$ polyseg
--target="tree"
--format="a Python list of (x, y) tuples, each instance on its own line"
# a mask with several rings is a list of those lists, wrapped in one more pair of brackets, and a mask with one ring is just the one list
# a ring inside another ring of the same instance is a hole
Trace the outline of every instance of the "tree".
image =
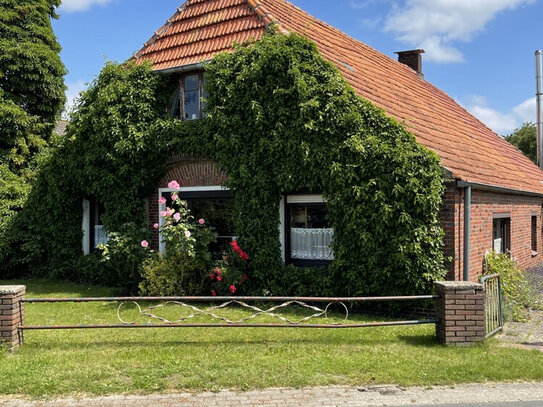
[(505, 140), (507, 141), (516, 147), (528, 157), (532, 161), (537, 164), (537, 134), (536, 125), (531, 122), (525, 122), (521, 127), (515, 130), (511, 135), (505, 136)]
[(0, 126), (1, 130), (0, 147), (0, 164), (7, 165), (10, 170), (18, 173), (28, 167), (28, 163), (39, 149), (49, 142), (54, 124), (65, 101), (63, 77), (66, 70), (58, 55), (61, 49), (52, 30), (51, 19), (58, 17), (54, 9), (60, 5), (60, 0), (0, 0)]

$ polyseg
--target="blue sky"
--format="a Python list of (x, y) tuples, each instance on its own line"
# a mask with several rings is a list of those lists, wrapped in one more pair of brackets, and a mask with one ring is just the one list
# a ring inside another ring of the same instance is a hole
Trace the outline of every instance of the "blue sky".
[[(506, 135), (525, 121), (535, 121), (535, 84), (534, 51), (543, 48), (543, 0), (290, 0), (297, 6), (389, 56), (395, 58), (394, 51), (424, 48), (423, 69), (426, 79), (446, 92), (495, 131)], [(52, 24), (63, 50), (61, 56), (69, 71), (66, 79), (68, 98), (72, 98), (98, 75), (106, 60), (125, 61), (172, 15), (184, 0), (64, 0), (59, 12), (60, 18)]]

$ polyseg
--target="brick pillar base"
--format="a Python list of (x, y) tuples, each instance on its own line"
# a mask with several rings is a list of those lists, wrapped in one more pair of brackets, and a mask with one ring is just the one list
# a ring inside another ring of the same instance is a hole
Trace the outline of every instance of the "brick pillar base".
[(0, 342), (6, 345), (11, 350), (21, 345), (23, 341), (23, 335), (18, 329), (19, 326), (23, 324), (24, 316), (24, 303), (20, 302), (24, 298), (26, 287), (21, 285), (19, 286), (0, 286)]
[(436, 317), (440, 320), (436, 325), (436, 334), (439, 341), (447, 345), (464, 346), (472, 345), (476, 342), (485, 341), (485, 294), (483, 285), (471, 282), (457, 281), (435, 282), (436, 292), (440, 297), (436, 301)]

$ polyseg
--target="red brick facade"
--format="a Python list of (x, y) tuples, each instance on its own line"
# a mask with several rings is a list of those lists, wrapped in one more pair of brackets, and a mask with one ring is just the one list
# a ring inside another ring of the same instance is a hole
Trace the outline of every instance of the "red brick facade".
[(4, 344), (11, 350), (21, 345), (23, 340), (22, 333), (18, 328), (23, 325), (24, 317), (24, 303), (20, 302), (25, 297), (26, 286), (0, 286), (0, 343)]
[(179, 155), (171, 158), (165, 175), (160, 179), (154, 192), (148, 196), (149, 204), (149, 223), (152, 233), (151, 246), (154, 250), (158, 250), (159, 242), (159, 238), (158, 231), (152, 226), (159, 221), (158, 189), (167, 188), (170, 181), (175, 180), (183, 187), (218, 186), (222, 186), (226, 180), (226, 174), (220, 170), (216, 163), (208, 159), (202, 158), (196, 158), (185, 155)]
[[(501, 193), (472, 189), (471, 208), (471, 220), (470, 281), (477, 281), (482, 270), (485, 253), (493, 248), (493, 220), (495, 216), (508, 216), (511, 220), (511, 253), (521, 267), (526, 269), (543, 263), (543, 248), (541, 216), (543, 197)], [(464, 220), (464, 188), (459, 188), (453, 183), (449, 183), (444, 196), (444, 203), (441, 214), (442, 222), (445, 232), (445, 255), (453, 258), (448, 265), (449, 273), (449, 279), (463, 280)], [(537, 242), (538, 254), (532, 256), (532, 216), (537, 216)]]

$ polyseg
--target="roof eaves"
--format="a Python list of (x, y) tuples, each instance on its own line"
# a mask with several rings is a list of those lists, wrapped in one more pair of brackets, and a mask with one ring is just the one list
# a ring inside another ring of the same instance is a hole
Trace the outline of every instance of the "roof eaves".
[[(487, 191), (512, 194), (513, 193), (519, 195), (536, 196), (543, 197), (543, 192), (530, 191), (512, 188), (495, 185), (467, 181), (457, 180), (457, 186), (461, 188), (470, 186), (475, 189)], [(543, 187), (543, 179), (542, 181), (542, 185)]]

